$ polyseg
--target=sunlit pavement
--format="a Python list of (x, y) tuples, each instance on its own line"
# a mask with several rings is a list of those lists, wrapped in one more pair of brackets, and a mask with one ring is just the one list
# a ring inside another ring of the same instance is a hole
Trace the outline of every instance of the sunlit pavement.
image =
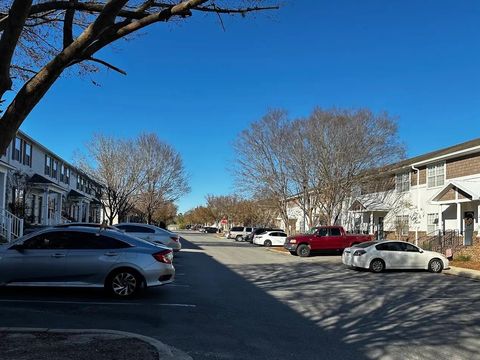
[(129, 301), (121, 301), (108, 298), (101, 290), (0, 289), (1, 326), (67, 328), (100, 328), (133, 332), (153, 337), (186, 352), (196, 359), (480, 359), (480, 283), (469, 279), (422, 272), (390, 272), (379, 274), (345, 269), (341, 264), (339, 256), (316, 256), (307, 259), (271, 252), (264, 248), (220, 238), (210, 234), (186, 233), (184, 237), (189, 241), (175, 259), (177, 278), (175, 284), (152, 289), (143, 297)]

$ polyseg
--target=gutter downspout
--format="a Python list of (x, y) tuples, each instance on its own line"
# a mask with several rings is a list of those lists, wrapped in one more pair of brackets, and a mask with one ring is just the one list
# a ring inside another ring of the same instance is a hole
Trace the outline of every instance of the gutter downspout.
[[(417, 198), (417, 210), (419, 213), (420, 208), (419, 183), (419, 172), (420, 170), (413, 165), (411, 165), (412, 170), (416, 172), (417, 176)], [(415, 230), (415, 245), (419, 246), (418, 245), (418, 223)]]

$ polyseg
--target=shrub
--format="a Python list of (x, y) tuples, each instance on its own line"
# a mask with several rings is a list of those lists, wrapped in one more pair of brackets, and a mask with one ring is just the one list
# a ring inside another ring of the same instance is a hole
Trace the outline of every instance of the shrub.
[(455, 260), (464, 262), (472, 260), (471, 259), (471, 255), (458, 255), (455, 259)]

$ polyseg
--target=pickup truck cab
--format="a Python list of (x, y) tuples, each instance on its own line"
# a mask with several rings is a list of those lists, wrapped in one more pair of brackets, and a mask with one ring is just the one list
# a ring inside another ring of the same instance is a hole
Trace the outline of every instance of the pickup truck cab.
[(293, 255), (297, 255), (302, 257), (306, 257), (310, 256), (311, 252), (320, 251), (343, 251), (344, 249), (353, 245), (372, 240), (370, 235), (347, 234), (342, 226), (321, 226), (313, 229), (312, 234), (301, 234), (287, 237), (284, 247)]

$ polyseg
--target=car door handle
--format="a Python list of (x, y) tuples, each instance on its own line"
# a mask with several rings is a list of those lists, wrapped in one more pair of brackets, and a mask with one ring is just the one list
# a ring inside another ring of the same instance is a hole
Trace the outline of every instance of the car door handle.
[(114, 252), (108, 252), (103, 255), (111, 257), (115, 256), (118, 256), (118, 253)]
[(65, 257), (65, 254), (57, 253), (56, 254), (52, 254), (51, 257), (56, 258), (61, 258)]

